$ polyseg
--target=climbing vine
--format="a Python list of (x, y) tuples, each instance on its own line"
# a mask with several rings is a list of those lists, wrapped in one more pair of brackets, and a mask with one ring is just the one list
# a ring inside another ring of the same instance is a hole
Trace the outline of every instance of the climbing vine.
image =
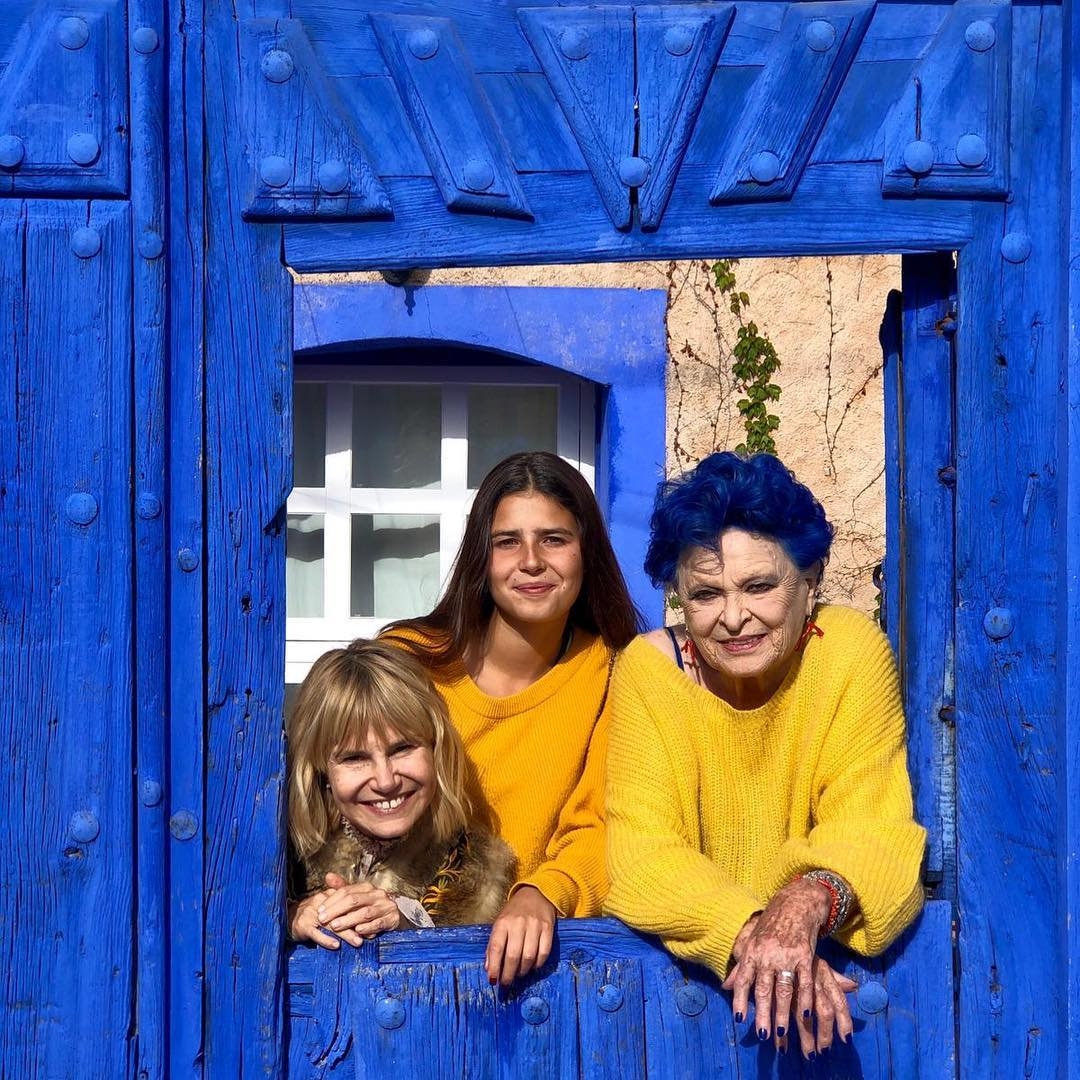
[(737, 260), (722, 259), (713, 264), (712, 269), (717, 291), (728, 298), (729, 309), (738, 322), (737, 339), (733, 349), (732, 373), (737, 390), (744, 395), (735, 403), (743, 421), (747, 438), (735, 448), (738, 453), (777, 452), (773, 434), (779, 426), (779, 417), (769, 411), (771, 403), (779, 401), (782, 389), (772, 378), (780, 366), (780, 360), (770, 339), (760, 331), (756, 322), (743, 318), (750, 304), (749, 294), (739, 290), (733, 267)]

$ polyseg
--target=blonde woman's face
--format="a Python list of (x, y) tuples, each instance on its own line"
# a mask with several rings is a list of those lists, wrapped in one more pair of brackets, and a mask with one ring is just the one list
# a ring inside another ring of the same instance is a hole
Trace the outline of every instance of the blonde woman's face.
[(329, 764), (328, 779), (332, 796), (343, 818), (363, 833), (383, 841), (404, 837), (416, 824), (431, 805), (436, 789), (434, 757), (430, 747), (414, 744), (393, 731), (379, 732), (371, 729), (364, 746), (339, 749)]
[(737, 529), (729, 529), (721, 536), (719, 550), (690, 548), (680, 566), (678, 595), (683, 606), (688, 631), (703, 660), (725, 679), (776, 682), (783, 677), (813, 606), (813, 588), (817, 573), (802, 573), (776, 541)]

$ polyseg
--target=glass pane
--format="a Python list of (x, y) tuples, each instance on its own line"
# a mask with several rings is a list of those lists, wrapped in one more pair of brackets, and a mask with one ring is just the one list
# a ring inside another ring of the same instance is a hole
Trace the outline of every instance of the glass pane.
[(326, 409), (327, 387), (325, 383), (308, 383), (296, 382), (294, 387), (293, 436), (294, 450), (293, 487), (325, 487), (326, 425)]
[(286, 569), (286, 608), (288, 617), (322, 617), (324, 613), (324, 514), (289, 514), (287, 524)]
[(468, 391), (468, 487), (476, 488), (490, 469), (509, 454), (526, 450), (544, 450), (555, 452), (557, 448), (557, 391), (556, 387), (473, 386)]
[(441, 470), (441, 391), (437, 386), (355, 385), (354, 390), (353, 413), (353, 487), (384, 488), (436, 488), (440, 486)]
[(439, 559), (440, 529), (438, 516), (398, 514), (353, 514), (352, 519), (352, 559), (351, 612), (353, 616), (375, 617), (388, 619), (410, 617), (426, 614), (435, 606), (439, 592)]

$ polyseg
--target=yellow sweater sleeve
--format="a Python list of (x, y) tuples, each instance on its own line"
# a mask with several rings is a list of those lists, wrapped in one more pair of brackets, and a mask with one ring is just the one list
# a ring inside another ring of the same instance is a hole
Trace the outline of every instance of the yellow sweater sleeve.
[(545, 861), (530, 874), (519, 881), (511, 892), (524, 885), (534, 886), (552, 903), (562, 917), (590, 917), (598, 915), (607, 889), (607, 875), (605, 857), (604, 789), (608, 736), (608, 709), (606, 706), (595, 726), (588, 748), (581, 777), (560, 814), (555, 831), (545, 851)]
[(828, 869), (842, 876), (851, 885), (858, 902), (858, 915), (835, 936), (844, 944), (864, 955), (876, 955), (889, 946), (920, 910), (923, 900), (920, 871), (926, 831), (913, 820), (911, 788), (906, 765), (905, 728), (898, 678), (889, 642), (880, 631), (873, 627), (863, 645), (865, 651), (844, 687), (821, 753), (813, 827), (807, 837), (793, 837), (783, 844), (775, 859), (771, 894), (797, 875), (814, 868)]
[(607, 846), (611, 886), (604, 910), (640, 930), (657, 935), (673, 955), (707, 965), (720, 974), (726, 973), (734, 941), (747, 919), (766, 904), (702, 853), (680, 808), (680, 789), (694, 782), (694, 761), (673, 761), (650, 714), (646, 697), (620, 660), (612, 683), (613, 710), (608, 761)]

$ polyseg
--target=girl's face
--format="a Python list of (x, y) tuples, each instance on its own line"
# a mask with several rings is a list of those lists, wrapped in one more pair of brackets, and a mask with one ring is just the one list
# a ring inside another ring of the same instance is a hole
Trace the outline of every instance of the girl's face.
[(411, 743), (392, 730), (381, 732), (370, 729), (365, 746), (336, 750), (328, 768), (328, 779), (332, 795), (342, 816), (358, 830), (381, 841), (404, 837), (420, 819), (433, 800), (436, 782), (433, 752), (428, 746)]
[(573, 515), (560, 504), (548, 496), (533, 492), (504, 496), (497, 505), (491, 527), (491, 556), (489, 566), (489, 587), (496, 607), (507, 620), (528, 623), (565, 621), (580, 593), (583, 580), (583, 564), (579, 526)]
[(725, 680), (778, 685), (783, 678), (812, 608), (816, 571), (801, 573), (778, 542), (737, 529), (730, 529), (721, 534), (719, 551), (702, 548), (690, 548), (680, 564), (678, 594), (684, 610), (687, 628), (703, 660)]

